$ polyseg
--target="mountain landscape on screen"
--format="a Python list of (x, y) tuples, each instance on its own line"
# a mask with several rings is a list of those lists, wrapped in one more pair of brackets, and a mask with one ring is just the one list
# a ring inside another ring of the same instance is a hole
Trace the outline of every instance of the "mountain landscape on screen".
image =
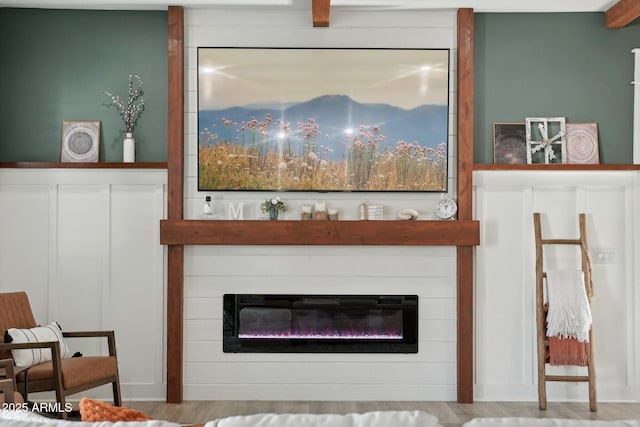
[(259, 105), (237, 106), (219, 110), (201, 110), (198, 116), (199, 142), (199, 190), (253, 190), (358, 191), (442, 191), (446, 186), (448, 123), (448, 107), (444, 105), (422, 105), (412, 109), (405, 109), (387, 104), (367, 104), (357, 102), (345, 95), (324, 95), (304, 102), (282, 105)]

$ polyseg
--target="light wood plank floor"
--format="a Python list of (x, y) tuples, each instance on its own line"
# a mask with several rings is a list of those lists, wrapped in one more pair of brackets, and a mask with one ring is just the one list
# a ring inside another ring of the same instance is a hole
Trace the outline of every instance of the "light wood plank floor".
[(188, 401), (178, 404), (170, 404), (163, 402), (127, 401), (122, 404), (124, 406), (142, 411), (154, 418), (168, 420), (184, 424), (200, 423), (217, 418), (234, 415), (245, 415), (259, 413), (345, 413), (384, 410), (420, 410), (436, 416), (443, 427), (459, 427), (465, 422), (476, 417), (505, 417), (514, 416), (521, 417), (552, 418), (593, 419), (604, 420), (640, 419), (640, 403), (598, 403), (598, 412), (589, 411), (588, 402), (570, 403), (549, 402), (547, 411), (539, 411), (537, 402), (478, 402), (471, 404), (460, 404), (456, 402), (393, 402), (349, 401), (345, 402), (323, 401)]

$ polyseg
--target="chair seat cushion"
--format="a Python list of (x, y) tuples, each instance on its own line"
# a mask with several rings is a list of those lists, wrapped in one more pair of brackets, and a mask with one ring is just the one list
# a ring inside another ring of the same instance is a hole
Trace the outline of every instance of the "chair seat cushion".
[[(114, 377), (117, 372), (117, 361), (115, 357), (109, 356), (90, 356), (86, 357), (76, 357), (61, 359), (63, 375), (63, 385), (65, 389), (73, 388), (82, 385), (107, 378)], [(50, 361), (31, 366), (28, 371), (28, 380), (31, 381), (53, 379), (53, 363)], [(24, 372), (18, 376), (19, 381), (24, 381)]]

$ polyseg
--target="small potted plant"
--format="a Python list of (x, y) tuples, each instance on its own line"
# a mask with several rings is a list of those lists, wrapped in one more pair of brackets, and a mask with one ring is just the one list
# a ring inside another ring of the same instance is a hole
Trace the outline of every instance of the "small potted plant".
[(278, 218), (279, 211), (285, 211), (287, 208), (285, 203), (278, 196), (273, 198), (267, 199), (261, 204), (261, 210), (264, 212), (269, 212), (269, 216), (270, 220), (277, 220)]

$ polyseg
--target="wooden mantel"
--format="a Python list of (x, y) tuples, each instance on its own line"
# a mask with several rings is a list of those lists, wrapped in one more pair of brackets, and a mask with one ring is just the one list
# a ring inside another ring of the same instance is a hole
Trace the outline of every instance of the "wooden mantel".
[[(473, 81), (474, 9), (459, 9), (457, 25), (458, 55), (457, 90), (457, 178), (458, 220), (453, 221), (235, 221), (185, 220), (183, 215), (184, 167), (184, 9), (180, 6), (169, 6), (168, 11), (168, 173), (168, 219), (160, 222), (161, 243), (167, 246), (167, 403), (180, 403), (183, 399), (184, 272), (184, 246), (201, 244), (214, 245), (272, 245), (276, 244), (301, 245), (447, 245), (457, 247), (457, 387), (458, 403), (473, 403), (473, 247), (479, 244), (479, 222), (472, 220), (473, 129)], [(328, 9), (330, 0), (314, 0), (314, 25), (329, 25)]]
[(160, 226), (160, 242), (164, 245), (367, 245), (474, 246), (480, 243), (478, 221), (307, 221), (219, 220), (162, 220)]

